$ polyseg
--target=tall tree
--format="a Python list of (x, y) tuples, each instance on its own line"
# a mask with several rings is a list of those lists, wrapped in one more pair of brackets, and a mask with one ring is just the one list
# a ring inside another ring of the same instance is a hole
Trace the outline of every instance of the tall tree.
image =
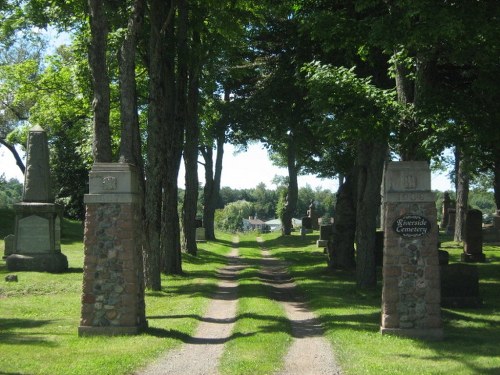
[(93, 118), (94, 127), (93, 150), (95, 162), (112, 162), (111, 137), (109, 124), (110, 106), (110, 93), (108, 67), (106, 56), (107, 51), (108, 23), (106, 15), (106, 8), (109, 2), (98, 0), (88, 0), (88, 4), (90, 13), (90, 24), (91, 38), (89, 46), (89, 64), (92, 75), (92, 83), (94, 95), (93, 104), (94, 113)]

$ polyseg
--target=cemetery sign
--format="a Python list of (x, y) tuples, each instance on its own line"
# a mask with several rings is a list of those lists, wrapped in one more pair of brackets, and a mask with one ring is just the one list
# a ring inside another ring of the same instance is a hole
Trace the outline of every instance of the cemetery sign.
[(426, 218), (422, 216), (413, 214), (407, 214), (396, 219), (393, 223), (392, 227), (395, 232), (401, 236), (405, 238), (421, 237), (425, 235), (430, 232), (431, 226), (430, 221)]

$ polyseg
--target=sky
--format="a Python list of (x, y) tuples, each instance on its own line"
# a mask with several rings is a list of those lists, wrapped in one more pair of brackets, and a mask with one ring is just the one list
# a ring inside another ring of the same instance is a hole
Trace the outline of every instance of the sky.
[[(227, 186), (236, 189), (240, 189), (255, 188), (259, 183), (263, 182), (269, 190), (277, 187), (271, 183), (275, 175), (284, 176), (288, 175), (286, 169), (273, 166), (267, 155), (267, 151), (259, 144), (249, 146), (247, 152), (235, 153), (233, 145), (225, 145), (221, 186), (223, 187)], [(5, 175), (5, 179), (15, 178), (22, 182), (23, 178), (22, 174), (16, 164), (9, 150), (3, 146), (0, 146), (0, 175)], [(332, 192), (336, 192), (338, 185), (338, 181), (330, 179), (320, 179), (313, 176), (299, 176), (298, 180), (299, 188), (308, 185), (314, 189), (318, 188), (331, 190)], [(431, 180), (432, 189), (444, 191), (453, 189), (447, 177), (443, 174), (437, 174), (433, 173)], [(179, 176), (179, 187), (184, 188), (184, 170), (182, 167)], [(203, 168), (200, 164), (198, 172), (202, 184), (204, 173)]]

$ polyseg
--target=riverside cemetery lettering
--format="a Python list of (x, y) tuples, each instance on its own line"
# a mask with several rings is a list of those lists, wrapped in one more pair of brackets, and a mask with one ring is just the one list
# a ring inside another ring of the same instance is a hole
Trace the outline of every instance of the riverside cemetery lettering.
[(431, 224), (428, 219), (422, 216), (418, 215), (405, 215), (396, 219), (393, 223), (392, 227), (395, 232), (401, 236), (405, 238), (420, 237), (429, 233), (431, 228)]

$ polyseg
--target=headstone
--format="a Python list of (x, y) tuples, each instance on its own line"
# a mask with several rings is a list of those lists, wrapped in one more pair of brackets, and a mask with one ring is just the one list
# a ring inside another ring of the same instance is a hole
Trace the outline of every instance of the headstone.
[(483, 241), (492, 243), (496, 242), (500, 242), (500, 210), (497, 210), (495, 214), (493, 216), (492, 225), (490, 225), (484, 228), (483, 233)]
[(328, 242), (331, 241), (331, 237), (333, 236), (333, 225), (331, 224), (325, 224), (327, 225), (322, 225), (319, 227), (320, 231), (320, 236), (318, 241), (317, 239), (317, 246), (321, 248), (327, 248), (328, 246)]
[(456, 264), (445, 265), (441, 267), (441, 303), (442, 307), (454, 308), (473, 307), (478, 307), (482, 305), (482, 300), (479, 293), (479, 276), (477, 266), (456, 263)]
[(13, 248), (14, 250), (14, 235), (10, 234), (12, 235), (9, 235), (4, 238), (4, 257), (2, 258), (5, 258), (14, 253)]
[(304, 216), (302, 219), (302, 228), (308, 231), (312, 230), (312, 225), (311, 218), (307, 216)]
[(67, 270), (68, 264), (66, 256), (61, 253), (60, 242), (60, 222), (62, 215), (63, 207), (54, 203), (54, 197), (51, 186), (48, 144), (46, 132), (38, 125), (29, 130), (27, 149), (27, 158), (22, 202), (14, 204), (15, 218), (15, 231), (11, 254), (6, 257), (7, 268), (12, 271), (32, 271), (63, 272)]
[(197, 228), (202, 228), (203, 226), (203, 220), (201, 218), (197, 218), (195, 219), (196, 227)]
[(86, 213), (84, 240), (84, 267), (81, 318), (78, 330), (79, 335), (113, 335), (136, 334), (146, 327), (142, 254), (141, 239), (142, 234), (138, 188), (135, 166), (123, 163), (95, 163), (90, 173), (89, 194), (85, 195)]
[(469, 262), (483, 262), (486, 260), (482, 250), (483, 240), (482, 235), (482, 211), (475, 209), (467, 210), (465, 225), (464, 251), (461, 256), (462, 261)]
[(438, 240), (437, 215), (434, 197), (430, 183), (430, 170), (426, 162), (412, 161), (410, 162), (390, 162), (386, 167), (384, 186), (384, 207), (385, 231), (383, 261), (383, 279), (381, 333), (428, 339), (442, 339), (443, 335), (440, 305), (440, 283), (437, 247)]
[(442, 207), (442, 216), (440, 226), (440, 228), (444, 229), (447, 227), (449, 218), (448, 210), (451, 208), (451, 201), (450, 196), (448, 192), (445, 192)]
[(315, 211), (315, 207), (314, 200), (311, 200), (308, 211), (307, 210), (307, 215), (311, 220), (311, 227), (307, 229), (315, 230), (318, 230), (319, 228), (318, 223), (318, 219)]
[(454, 208), (449, 208), (448, 211), (448, 223), (446, 227), (446, 234), (449, 235), (454, 235), (455, 229), (456, 213), (456, 209)]
[(203, 227), (197, 227), (196, 230), (196, 242), (206, 242), (205, 232), (205, 228)]

